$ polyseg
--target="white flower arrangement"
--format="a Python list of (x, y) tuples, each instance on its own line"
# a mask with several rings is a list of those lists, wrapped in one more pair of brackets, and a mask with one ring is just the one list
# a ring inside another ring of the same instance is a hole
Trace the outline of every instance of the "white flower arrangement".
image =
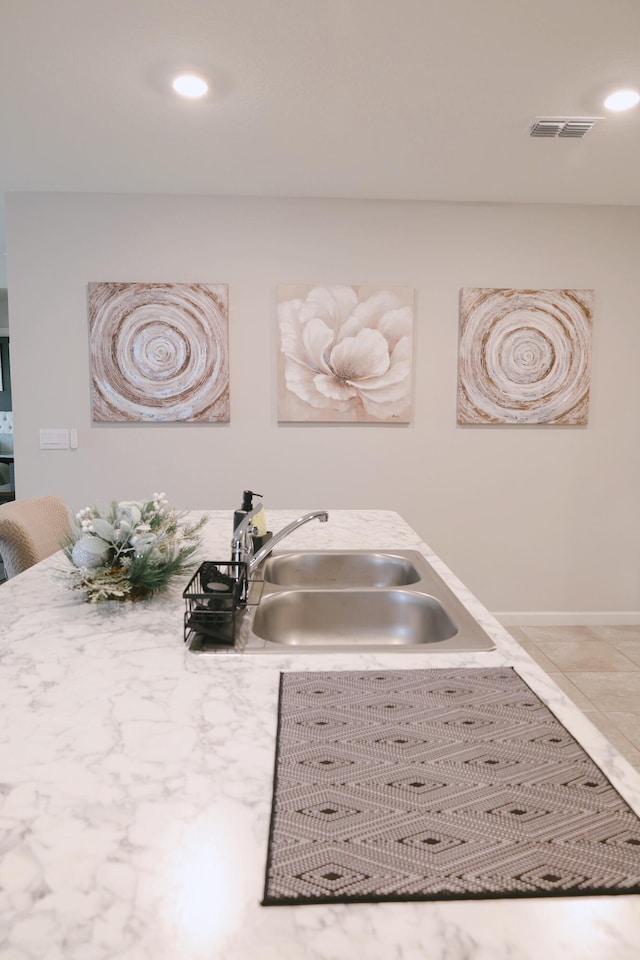
[(186, 574), (195, 564), (195, 555), (201, 543), (200, 531), (208, 518), (202, 517), (194, 522), (185, 522), (185, 514), (169, 507), (164, 493), (155, 493), (151, 500), (114, 502), (104, 516), (96, 508), (86, 507), (76, 515), (77, 535), (63, 549), (73, 568), (69, 573), (72, 589), (85, 589), (87, 601), (94, 602), (113, 600), (137, 600), (162, 592), (176, 575)]

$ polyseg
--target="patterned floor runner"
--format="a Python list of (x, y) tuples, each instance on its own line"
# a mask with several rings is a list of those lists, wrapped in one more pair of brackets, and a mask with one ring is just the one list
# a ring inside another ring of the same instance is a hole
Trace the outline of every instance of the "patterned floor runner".
[(264, 905), (640, 893), (640, 821), (591, 759), (512, 668), (459, 668), (391, 671), (293, 672), (281, 675), (278, 738)]

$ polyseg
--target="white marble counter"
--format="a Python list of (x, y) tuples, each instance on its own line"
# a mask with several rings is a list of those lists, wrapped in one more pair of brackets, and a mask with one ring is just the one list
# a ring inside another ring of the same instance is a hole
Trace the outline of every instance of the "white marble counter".
[[(8, 960), (348, 960), (637, 960), (640, 948), (640, 898), (631, 896), (564, 899), (366, 904), (290, 907), (261, 907), (271, 799), (279, 671), (512, 664), (583, 745), (634, 809), (640, 813), (640, 778), (396, 513), (380, 511), (331, 511), (328, 524), (307, 523), (281, 547), (421, 549), (497, 643), (494, 652), (470, 654), (193, 655), (182, 645), (182, 583), (163, 599), (132, 605), (85, 605), (54, 573), (64, 563), (57, 555), (0, 587), (0, 830), (0, 958)], [(232, 514), (215, 510), (206, 529), (207, 558), (228, 557)], [(305, 511), (268, 511), (269, 526), (276, 530)]]

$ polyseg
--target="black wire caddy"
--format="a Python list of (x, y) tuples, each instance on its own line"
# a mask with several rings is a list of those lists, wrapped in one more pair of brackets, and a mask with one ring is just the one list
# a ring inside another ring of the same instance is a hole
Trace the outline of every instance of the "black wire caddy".
[(247, 580), (247, 566), (246, 562), (230, 561), (205, 561), (200, 566), (183, 591), (186, 609), (184, 616), (184, 642), (192, 645), (196, 644), (204, 646), (233, 646), (235, 641), (236, 619), (238, 610), (244, 609), (245, 604)]

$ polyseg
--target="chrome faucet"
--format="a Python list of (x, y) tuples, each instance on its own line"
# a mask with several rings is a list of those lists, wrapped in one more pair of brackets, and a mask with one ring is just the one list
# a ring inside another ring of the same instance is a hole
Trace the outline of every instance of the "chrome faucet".
[[(328, 522), (328, 511), (322, 510), (312, 511), (298, 518), (276, 533), (254, 554), (253, 549), (253, 535), (258, 531), (251, 521), (263, 508), (263, 504), (259, 502), (252, 510), (245, 515), (234, 531), (231, 543), (232, 553), (232, 562), (237, 564), (246, 563), (249, 578), (258, 566), (271, 552), (274, 547), (286, 537), (304, 524), (316, 518), (321, 522)], [(240, 571), (238, 567), (234, 573), (235, 577), (240, 577)], [(245, 597), (248, 584), (245, 584)]]
[(234, 531), (231, 543), (231, 559), (233, 563), (245, 563), (250, 576), (279, 542), (310, 520), (317, 520), (325, 524), (330, 517), (326, 510), (313, 510), (284, 527), (276, 533), (254, 554), (253, 549), (253, 538), (256, 528), (251, 522), (256, 515), (262, 510), (262, 502), (255, 507), (244, 516)]
[(253, 555), (253, 535), (257, 529), (251, 522), (254, 517), (263, 509), (263, 505), (260, 501), (254, 508), (245, 515), (234, 531), (231, 543), (232, 555), (232, 562), (238, 563), (245, 562), (248, 564)]
[(276, 533), (254, 554), (250, 556), (248, 565), (249, 573), (252, 574), (259, 565), (271, 552), (276, 545), (301, 526), (314, 519), (318, 519), (321, 522), (327, 522), (329, 517), (328, 511), (323, 510), (316, 510), (299, 517)]

